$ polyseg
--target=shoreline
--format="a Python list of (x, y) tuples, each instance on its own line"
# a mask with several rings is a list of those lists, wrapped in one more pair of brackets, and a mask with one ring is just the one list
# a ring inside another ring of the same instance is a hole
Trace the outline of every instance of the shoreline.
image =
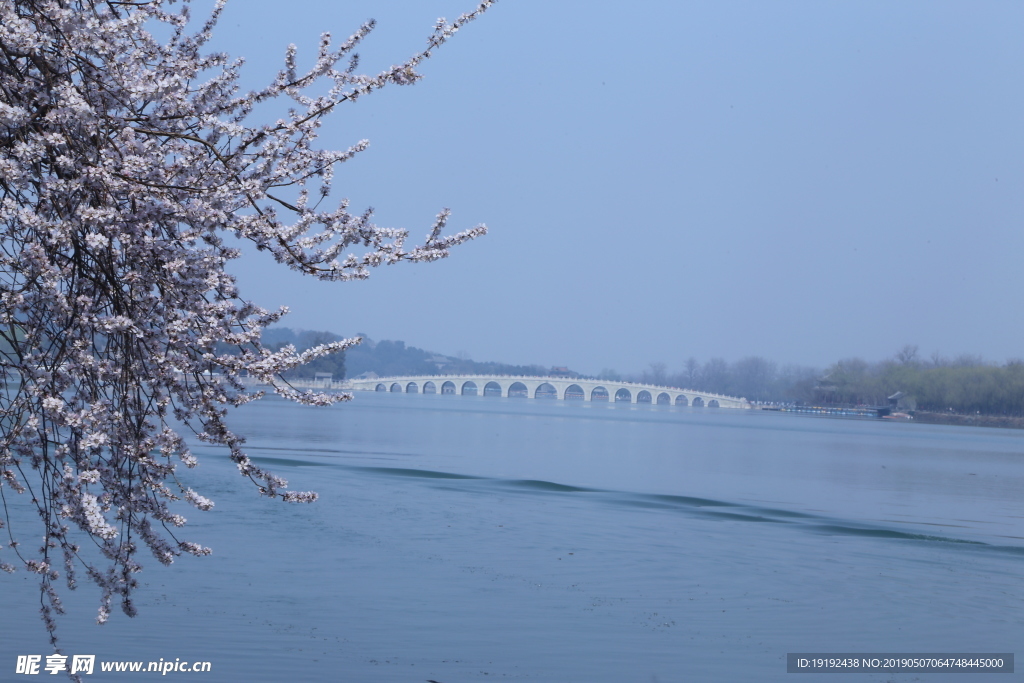
[(798, 411), (767, 408), (757, 408), (754, 410), (783, 414), (844, 419), (895, 421), (928, 424), (1015, 429), (1024, 429), (1024, 416), (1011, 416), (950, 413), (946, 412), (914, 411), (894, 416), (871, 417), (864, 415), (855, 415), (849, 414), (840, 409), (835, 409), (831, 411), (821, 408)]
[(952, 413), (921, 411), (914, 411), (912, 421), (924, 424), (939, 424), (963, 426), (995, 427), (999, 428), (1024, 429), (1024, 417), (984, 415), (968, 415)]

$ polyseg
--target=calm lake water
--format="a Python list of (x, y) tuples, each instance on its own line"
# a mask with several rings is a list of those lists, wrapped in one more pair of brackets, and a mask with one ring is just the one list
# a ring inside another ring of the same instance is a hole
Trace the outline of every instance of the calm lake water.
[[(322, 409), (303, 408), (272, 398), (242, 408), (233, 421), (255, 460), (289, 479), (293, 489), (319, 491), (319, 503), (297, 506), (259, 498), (220, 451), (200, 446), (201, 467), (185, 476), (217, 505), (209, 514), (191, 510), (187, 538), (215, 548), (210, 558), (182, 558), (166, 569), (150, 558), (141, 576), (140, 617), (129, 620), (117, 610), (104, 627), (93, 626), (97, 593), (87, 586), (66, 597), (71, 613), (60, 622), (65, 654), (96, 654), (100, 660), (209, 660), (210, 674), (168, 674), (168, 679), (235, 682), (326, 681), (476, 681), (505, 680), (616, 682), (833, 680), (830, 675), (786, 674), (786, 652), (1015, 652), (1024, 632), (1024, 432), (833, 419), (723, 410), (478, 397), (360, 393), (351, 404)], [(13, 672), (16, 654), (49, 653), (30, 579), (23, 573), (0, 577), (2, 670)], [(857, 681), (1008, 680), (1022, 675), (864, 674)], [(98, 672), (86, 680), (136, 680), (148, 676)]]

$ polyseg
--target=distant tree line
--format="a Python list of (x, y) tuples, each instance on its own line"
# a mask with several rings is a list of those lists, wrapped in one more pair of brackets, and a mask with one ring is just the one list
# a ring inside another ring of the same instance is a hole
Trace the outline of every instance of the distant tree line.
[[(693, 358), (688, 359), (680, 372), (670, 373), (664, 363), (653, 363), (642, 373), (626, 377), (634, 381), (674, 386), (743, 397), (753, 401), (810, 404), (885, 405), (889, 397), (901, 392), (900, 407), (911, 410), (993, 415), (1024, 416), (1024, 361), (1012, 360), (1000, 365), (986, 362), (976, 356), (965, 355), (950, 359), (935, 355), (927, 360), (919, 358), (917, 346), (907, 345), (889, 359), (873, 363), (857, 358), (842, 359), (824, 370), (794, 365), (781, 366), (762, 357), (748, 357), (730, 364), (718, 357), (702, 363)], [(606, 370), (601, 375), (607, 379), (618, 379), (614, 372)]]
[[(685, 363), (682, 370), (674, 373), (669, 372), (665, 363), (652, 363), (643, 373), (627, 376), (630, 381), (684, 388), (713, 393), (744, 397), (751, 401), (772, 402), (795, 402), (802, 401), (811, 396), (820, 372), (814, 368), (791, 365), (780, 365), (762, 357), (752, 356), (730, 363), (721, 358), (714, 358), (702, 363), (691, 357)], [(616, 379), (614, 371), (602, 371), (602, 379)]]
[(823, 400), (839, 403), (880, 403), (897, 392), (902, 392), (907, 409), (993, 415), (1024, 416), (1024, 361), (1012, 360), (1000, 365), (985, 362), (978, 357), (966, 355), (951, 359), (935, 356), (926, 361), (919, 359), (916, 346), (905, 346), (894, 358), (873, 364), (857, 358), (840, 361), (826, 371), (816, 387), (818, 396)]

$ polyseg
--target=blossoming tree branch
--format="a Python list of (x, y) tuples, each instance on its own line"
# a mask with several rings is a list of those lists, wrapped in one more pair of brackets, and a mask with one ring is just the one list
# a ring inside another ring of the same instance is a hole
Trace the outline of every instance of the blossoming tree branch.
[[(487, 0), (452, 23), (439, 19), (422, 52), (376, 75), (359, 74), (356, 48), (374, 28), (370, 21), (340, 44), (323, 34), (313, 68), (299, 71), (295, 46), (289, 46), (281, 72), (261, 90), (239, 93), (240, 60), (204, 51), (226, 1), (198, 28), (191, 21), (188, 1), (0, 0), (0, 418), (0, 567), (9, 572), (20, 568), (39, 574), (42, 615), (54, 646), (59, 582), (73, 588), (82, 573), (100, 588), (99, 622), (107, 620), (113, 599), (131, 617), (142, 548), (167, 565), (183, 552), (201, 556), (211, 551), (178, 536), (187, 520), (176, 512), (182, 500), (203, 511), (214, 503), (178, 480), (177, 466), (196, 467), (183, 432), (226, 448), (241, 473), (268, 497), (300, 502), (315, 501), (316, 493), (289, 491), (285, 481), (253, 464), (224, 420), (229, 408), (259, 398), (239, 378), (253, 376), (290, 400), (313, 405), (328, 405), (349, 396), (295, 391), (279, 378), (282, 372), (315, 358), (340, 351), (360, 341), (352, 338), (297, 353), (293, 346), (272, 353), (261, 345), (261, 331), (288, 311), (269, 312), (242, 298), (226, 266), (241, 254), (233, 237), (272, 253), (278, 263), (320, 280), (364, 279), (376, 265), (444, 258), (452, 247), (485, 233), (485, 226), (445, 235), (448, 211), (441, 212), (421, 245), (408, 247), (406, 230), (377, 226), (369, 213), (351, 213), (346, 200), (328, 205), (334, 169), (367, 147), (365, 140), (339, 152), (316, 148), (317, 134), (327, 115), (383, 87), (416, 83), (420, 63), (494, 2)], [(252, 122), (258, 104), (290, 99), (288, 116), (269, 122)], [(13, 509), (34, 505), (41, 526), (28, 531), (12, 527)]]

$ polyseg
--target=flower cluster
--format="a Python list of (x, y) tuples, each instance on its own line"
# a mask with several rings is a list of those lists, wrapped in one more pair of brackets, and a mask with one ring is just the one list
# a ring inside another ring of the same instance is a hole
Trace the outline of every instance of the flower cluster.
[[(178, 480), (175, 467), (197, 465), (182, 434), (189, 430), (205, 442), (225, 446), (242, 474), (268, 496), (301, 503), (315, 500), (315, 493), (286, 491), (286, 482), (253, 464), (224, 420), (229, 408), (257, 398), (239, 379), (249, 374), (271, 383), (280, 394), (303, 403), (324, 406), (348, 396), (294, 391), (280, 373), (324, 354), (341, 352), (359, 339), (325, 344), (300, 354), (291, 347), (272, 353), (260, 344), (262, 329), (287, 313), (267, 311), (241, 298), (226, 265), (240, 254), (225, 238), (248, 240), (286, 266), (322, 280), (362, 279), (377, 265), (445, 258), (450, 248), (486, 232), (483, 226), (443, 236), (448, 211), (441, 211), (422, 245), (406, 248), (407, 231), (377, 226), (369, 213), (350, 214), (346, 200), (326, 208), (335, 166), (364, 150), (365, 141), (339, 152), (316, 148), (317, 133), (327, 113), (387, 85), (415, 83), (418, 64), (494, 1), (487, 0), (451, 24), (439, 19), (424, 51), (376, 75), (359, 75), (355, 48), (374, 28), (371, 21), (337, 46), (324, 34), (313, 68), (300, 72), (294, 45), (286, 53), (284, 67), (267, 87), (241, 95), (237, 83), (241, 61), (203, 52), (225, 4), (220, 0), (209, 19), (194, 29), (187, 1), (0, 0), (0, 452), (0, 502), (10, 511), (18, 500), (31, 501), (42, 521), (42, 547), (25, 550), (6, 516), (0, 522), (7, 540), (0, 554), (40, 576), (44, 620), (53, 639), (53, 613), (61, 610), (54, 584), (62, 572), (70, 588), (82, 570), (101, 590), (100, 621), (106, 618), (113, 597), (130, 616), (141, 546), (165, 564), (184, 552), (202, 556), (210, 550), (174, 535), (185, 519), (171, 509), (181, 499), (204, 511), (214, 504)], [(292, 101), (288, 116), (269, 123), (252, 123), (254, 108), (278, 97)]]

